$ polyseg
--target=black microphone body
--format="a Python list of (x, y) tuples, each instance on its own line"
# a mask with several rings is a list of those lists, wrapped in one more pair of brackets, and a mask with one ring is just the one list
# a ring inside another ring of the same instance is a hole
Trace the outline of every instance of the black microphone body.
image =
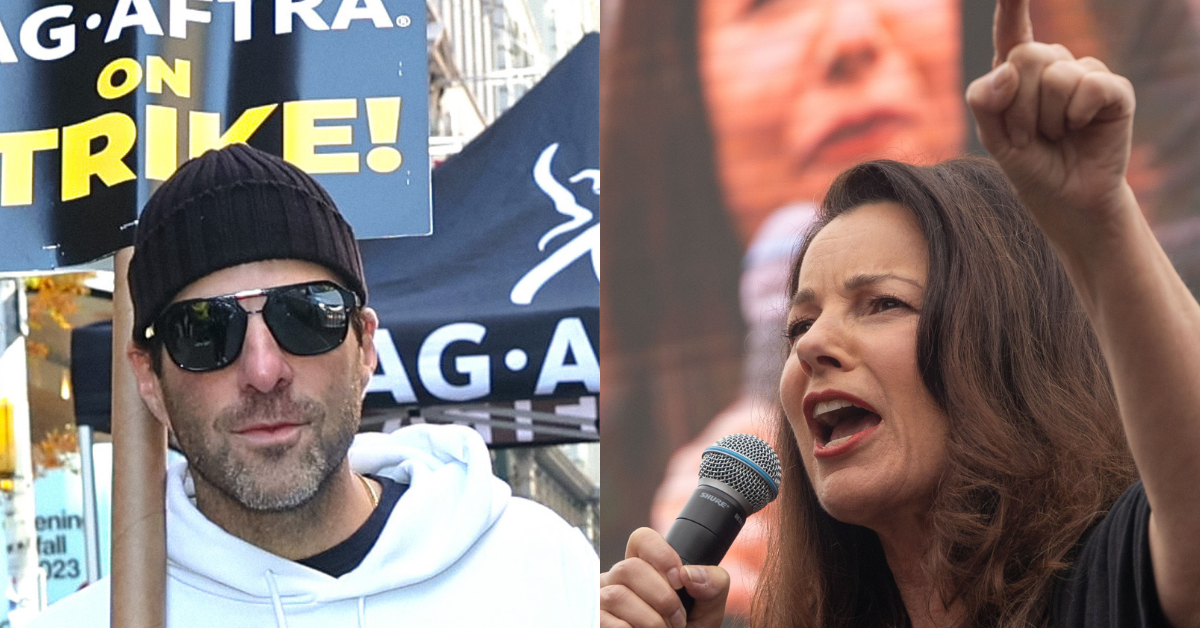
[[(718, 565), (723, 558), (750, 515), (760, 510), (778, 494), (780, 468), (777, 456), (767, 443), (752, 435), (735, 434), (724, 437), (705, 450), (702, 459), (699, 484), (666, 535), (665, 540), (679, 555), (684, 565)], [(694, 605), (694, 600), (682, 587), (677, 592), (689, 615)]]
[(735, 498), (725, 491), (702, 483), (695, 490), (666, 535), (666, 540), (679, 555), (684, 564), (707, 565), (717, 565), (721, 561), (745, 523), (746, 513)]

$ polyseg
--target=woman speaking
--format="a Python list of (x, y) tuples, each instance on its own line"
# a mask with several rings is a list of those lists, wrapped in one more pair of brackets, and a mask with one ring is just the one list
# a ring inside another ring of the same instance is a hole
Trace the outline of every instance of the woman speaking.
[[(1000, 0), (994, 28), (996, 64), (966, 92), (982, 142), (998, 163), (961, 159), (923, 168), (883, 160), (859, 165), (837, 178), (792, 267), (786, 330), (788, 356), (780, 381), (781, 414), (776, 439), (784, 474), (767, 565), (756, 590), (752, 623), (760, 628), (803, 626), (1200, 626), (1200, 332), (1200, 306), (1180, 280), (1149, 229), (1125, 178), (1134, 108), (1132, 87), (1094, 58), (1075, 59), (1065, 48), (1033, 42), (1027, 0)], [(644, 528), (630, 536), (625, 558), (601, 577), (602, 626), (717, 628), (721, 623), (730, 579), (720, 567), (684, 566), (660, 535)], [(674, 591), (685, 587), (697, 602), (688, 616)]]

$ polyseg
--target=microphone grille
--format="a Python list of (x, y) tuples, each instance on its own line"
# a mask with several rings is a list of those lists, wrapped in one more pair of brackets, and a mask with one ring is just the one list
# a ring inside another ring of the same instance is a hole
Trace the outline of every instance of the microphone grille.
[(760, 510), (777, 496), (781, 473), (779, 460), (773, 449), (762, 439), (752, 435), (739, 433), (725, 436), (703, 452), (699, 478), (717, 480), (726, 484), (741, 494), (751, 506), (750, 515)]

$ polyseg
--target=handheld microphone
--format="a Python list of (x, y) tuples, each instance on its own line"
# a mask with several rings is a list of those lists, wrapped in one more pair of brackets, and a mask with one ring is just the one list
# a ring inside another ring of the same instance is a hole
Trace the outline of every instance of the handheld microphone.
[[(745, 434), (733, 434), (722, 438), (703, 452), (699, 484), (666, 535), (666, 541), (678, 554), (685, 565), (717, 565), (729, 549), (748, 516), (759, 511), (777, 496), (781, 472), (777, 455), (767, 443), (756, 436)], [(677, 591), (687, 613), (692, 610), (694, 599), (682, 588)]]

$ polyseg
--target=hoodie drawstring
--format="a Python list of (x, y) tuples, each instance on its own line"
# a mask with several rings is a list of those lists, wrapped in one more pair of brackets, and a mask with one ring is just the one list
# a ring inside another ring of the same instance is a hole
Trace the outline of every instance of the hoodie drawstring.
[(277, 584), (275, 579), (275, 575), (271, 570), (267, 570), (265, 574), (268, 586), (270, 590), (274, 607), (276, 618), (276, 624), (277, 628), (287, 628), (287, 622), (283, 611), (282, 602), (278, 592)]
[[(281, 598), (278, 592), (278, 586), (273, 571), (267, 570), (265, 575), (271, 595), (274, 608), (277, 628), (287, 628), (287, 622), (284, 613)], [(358, 623), (358, 628), (366, 628), (365, 607), (365, 597), (361, 595), (358, 599), (357, 609)]]

